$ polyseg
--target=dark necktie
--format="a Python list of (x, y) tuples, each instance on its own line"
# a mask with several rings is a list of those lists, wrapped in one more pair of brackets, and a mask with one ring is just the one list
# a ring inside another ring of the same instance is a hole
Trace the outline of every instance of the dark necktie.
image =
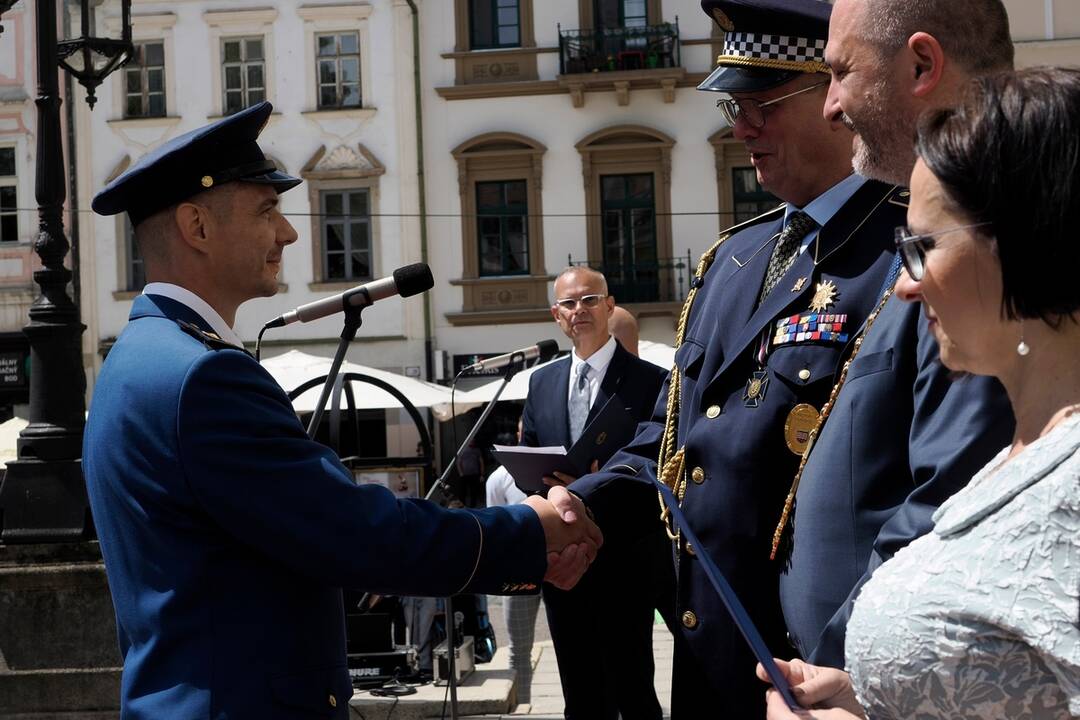
[(798, 256), (802, 240), (816, 227), (816, 223), (812, 218), (802, 211), (793, 212), (788, 223), (781, 233), (771, 256), (758, 302), (759, 306), (792, 266)]

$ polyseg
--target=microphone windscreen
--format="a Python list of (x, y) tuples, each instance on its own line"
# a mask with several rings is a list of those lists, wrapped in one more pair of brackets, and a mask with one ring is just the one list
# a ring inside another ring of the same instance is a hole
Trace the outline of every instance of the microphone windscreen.
[(552, 340), (543, 340), (537, 343), (537, 346), (539, 350), (539, 362), (542, 363), (546, 362), (552, 358), (558, 353), (559, 349), (557, 342)]
[(434, 281), (429, 265), (422, 263), (415, 263), (395, 270), (392, 275), (400, 297), (409, 297), (424, 292), (433, 287)]

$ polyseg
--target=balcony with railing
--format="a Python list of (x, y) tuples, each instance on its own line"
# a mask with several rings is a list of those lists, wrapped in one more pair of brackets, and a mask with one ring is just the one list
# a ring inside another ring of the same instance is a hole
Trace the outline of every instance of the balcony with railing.
[(681, 304), (689, 291), (695, 267), (689, 249), (684, 256), (618, 263), (591, 262), (587, 260), (575, 260), (568, 254), (568, 266), (587, 266), (604, 274), (610, 294), (619, 305), (666, 304)]
[(663, 88), (665, 102), (673, 102), (676, 84), (687, 75), (682, 65), (678, 23), (677, 17), (675, 22), (644, 26), (564, 30), (558, 25), (560, 62), (559, 84), (569, 89), (576, 108), (584, 105), (584, 92), (596, 90), (615, 90), (620, 106), (629, 104), (629, 90), (643, 88)]

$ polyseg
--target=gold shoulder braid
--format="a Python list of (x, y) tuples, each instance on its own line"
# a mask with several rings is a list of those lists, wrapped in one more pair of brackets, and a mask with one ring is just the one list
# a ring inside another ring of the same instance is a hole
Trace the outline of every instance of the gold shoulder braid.
[[(685, 493), (686, 481), (684, 470), (684, 447), (673, 452), (677, 445), (678, 420), (680, 407), (681, 375), (677, 364), (671, 368), (664, 432), (661, 441), (657, 464), (659, 480), (669, 487), (681, 503)], [(676, 348), (682, 347), (692, 306), (699, 289), (703, 286), (705, 275), (714, 261), (718, 249), (732, 235), (730, 230), (721, 235), (716, 242), (701, 256), (678, 322), (675, 343)], [(661, 518), (670, 539), (677, 542), (679, 537), (672, 529), (669, 510), (658, 490), (658, 499), (661, 510)]]
[(863, 342), (876, 319), (893, 292), (895, 285), (885, 292), (874, 310), (867, 319), (864, 330), (856, 340), (850, 357), (844, 364), (839, 378), (832, 388), (829, 399), (824, 406), (814, 427), (809, 434), (806, 446), (803, 452), (789, 492), (786, 498), (781, 517), (774, 533), (770, 556), (770, 560), (775, 560), (784, 531), (787, 526), (804, 469), (817, 437), (828, 417), (845, 382), (849, 368), (858, 355)]

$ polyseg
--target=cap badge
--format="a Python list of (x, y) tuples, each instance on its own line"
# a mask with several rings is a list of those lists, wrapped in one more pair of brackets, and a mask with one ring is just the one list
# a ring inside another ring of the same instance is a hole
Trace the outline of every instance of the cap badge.
[(726, 32), (730, 32), (735, 29), (735, 25), (724, 12), (717, 8), (712, 8), (712, 14), (714, 19), (719, 27)]
[(209, 188), (213, 186), (214, 180), (212, 176), (208, 175), (203, 175), (200, 181), (201, 185), (205, 188)]

